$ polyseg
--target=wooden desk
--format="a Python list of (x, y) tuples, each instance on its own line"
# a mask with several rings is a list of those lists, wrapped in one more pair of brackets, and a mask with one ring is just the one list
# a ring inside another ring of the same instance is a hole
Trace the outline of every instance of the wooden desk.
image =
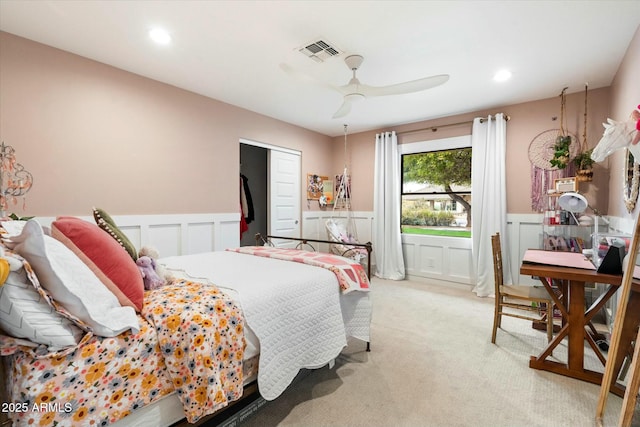
[[(537, 264), (522, 263), (519, 274), (538, 277), (550, 294), (563, 317), (563, 325), (559, 332), (539, 356), (531, 356), (530, 363), (531, 368), (544, 370), (601, 385), (603, 374), (584, 368), (584, 341), (586, 340), (604, 366), (606, 359), (591, 336), (585, 328), (597, 313), (618, 289), (622, 282), (622, 275), (601, 274), (594, 270)], [(636, 283), (636, 290), (630, 293), (628, 312), (628, 320), (625, 320), (620, 342), (621, 346), (614, 367), (615, 374), (610, 390), (620, 396), (624, 396), (624, 388), (615, 382), (626, 355), (625, 349), (636, 336), (636, 329), (640, 320), (640, 293)], [(585, 311), (585, 283), (599, 283), (608, 285), (604, 293)], [(566, 336), (568, 340), (568, 353), (566, 364), (547, 359)], [(559, 281), (564, 289), (561, 300), (553, 291), (548, 279)]]

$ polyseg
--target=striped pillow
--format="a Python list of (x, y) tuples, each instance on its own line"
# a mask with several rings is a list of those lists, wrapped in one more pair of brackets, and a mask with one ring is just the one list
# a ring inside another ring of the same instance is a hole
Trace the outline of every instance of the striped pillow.
[(84, 332), (71, 321), (57, 312), (52, 303), (40, 294), (23, 267), (17, 271), (12, 271), (4, 284), (0, 288), (0, 329), (11, 336), (29, 340), (36, 344), (40, 344), (48, 346), (50, 352), (77, 345)]

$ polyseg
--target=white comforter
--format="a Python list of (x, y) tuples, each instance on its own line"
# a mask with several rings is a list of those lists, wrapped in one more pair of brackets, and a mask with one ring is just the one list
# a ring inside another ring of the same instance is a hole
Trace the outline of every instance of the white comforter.
[(260, 344), (258, 383), (260, 393), (267, 400), (273, 400), (283, 392), (302, 368), (318, 368), (334, 360), (346, 345), (346, 340), (349, 335), (368, 342), (371, 316), (371, 305), (368, 292), (352, 292), (348, 294), (341, 294), (336, 276), (329, 270), (304, 264), (226, 251), (222, 251), (164, 258), (158, 261), (178, 276), (212, 283), (219, 287), (232, 289), (237, 292), (239, 302), (243, 310), (246, 323), (256, 335)]

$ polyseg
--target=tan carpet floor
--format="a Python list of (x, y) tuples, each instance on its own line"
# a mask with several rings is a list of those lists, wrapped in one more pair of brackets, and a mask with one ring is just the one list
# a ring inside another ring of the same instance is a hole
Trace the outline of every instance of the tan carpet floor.
[[(372, 325), (372, 352), (366, 353), (364, 343), (352, 339), (332, 369), (326, 367), (312, 371), (297, 381), (277, 399), (264, 405), (257, 413), (242, 423), (241, 427), (288, 426), (462, 426), (511, 427), (594, 426), (600, 386), (527, 367), (529, 357), (542, 351), (546, 344), (546, 333), (531, 328), (531, 322), (505, 317), (495, 345), (490, 342), (494, 302), (492, 298), (478, 298), (470, 290), (459, 285), (444, 285), (418, 281), (388, 281), (375, 278), (372, 285), (373, 314)], [(617, 425), (622, 399), (610, 393), (604, 420), (606, 426)], [(603, 373), (604, 368), (588, 348), (586, 366)], [(554, 357), (563, 360), (565, 347), (554, 352)]]

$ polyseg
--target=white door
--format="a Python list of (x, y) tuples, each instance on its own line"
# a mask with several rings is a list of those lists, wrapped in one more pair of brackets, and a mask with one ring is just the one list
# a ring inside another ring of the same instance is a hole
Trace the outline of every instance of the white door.
[[(269, 235), (300, 238), (301, 224), (300, 218), (301, 214), (301, 180), (300, 176), (301, 160), (300, 154), (274, 150), (269, 150), (269, 157), (269, 226)], [(276, 246), (295, 247), (297, 242), (281, 240), (273, 242)]]

